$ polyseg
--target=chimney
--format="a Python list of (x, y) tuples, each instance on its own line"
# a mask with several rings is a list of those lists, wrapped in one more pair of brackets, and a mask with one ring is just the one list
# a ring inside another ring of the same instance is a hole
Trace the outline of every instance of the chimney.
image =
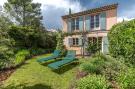
[(71, 8), (69, 8), (69, 15), (71, 15)]

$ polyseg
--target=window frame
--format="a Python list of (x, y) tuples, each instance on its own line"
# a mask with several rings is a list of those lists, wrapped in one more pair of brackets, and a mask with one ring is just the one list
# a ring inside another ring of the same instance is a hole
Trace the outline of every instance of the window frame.
[(97, 15), (91, 15), (90, 18), (91, 18), (90, 21), (90, 29), (95, 29), (100, 27), (100, 14), (95, 14)]
[(73, 40), (72, 39), (73, 42), (73, 46), (79, 46), (79, 38), (72, 38)]

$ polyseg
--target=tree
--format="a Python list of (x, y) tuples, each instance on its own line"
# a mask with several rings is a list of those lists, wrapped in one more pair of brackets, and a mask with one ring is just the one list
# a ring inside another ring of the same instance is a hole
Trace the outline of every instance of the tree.
[(56, 50), (57, 48), (57, 50), (61, 50), (61, 56), (64, 56), (66, 52), (66, 50), (63, 43), (64, 36), (63, 36), (62, 32), (59, 32), (56, 38), (57, 42)]
[(16, 21), (19, 25), (24, 26), (30, 26), (36, 28), (38, 27), (39, 28), (44, 26), (42, 25), (40, 20), (42, 20), (41, 11), (40, 6), (41, 8), (41, 4), (37, 3), (32, 3), (32, 0), (7, 0), (8, 2), (4, 4), (5, 11), (11, 16), (13, 21)]
[(134, 51), (135, 47), (135, 20), (131, 20), (131, 21), (119, 23), (113, 26), (110, 31), (108, 35), (109, 41), (109, 50), (111, 55), (115, 57), (119, 57), (120, 56), (124, 57), (126, 62), (131, 62), (129, 63), (135, 64), (135, 49)]
[(12, 24), (8, 18), (4, 16), (3, 17), (3, 13), (1, 13), (0, 18), (0, 68), (4, 68), (4, 67), (9, 65), (11, 61), (12, 57), (14, 53), (12, 48), (13, 48), (14, 41), (11, 39), (10, 38), (8, 34), (8, 29), (11, 24)]

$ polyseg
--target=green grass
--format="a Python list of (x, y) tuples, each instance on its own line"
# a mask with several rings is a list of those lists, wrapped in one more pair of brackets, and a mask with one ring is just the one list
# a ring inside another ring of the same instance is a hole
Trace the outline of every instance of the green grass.
[(42, 65), (35, 61), (39, 58), (41, 58), (49, 55), (48, 53), (47, 55), (43, 55), (35, 57), (26, 61), (26, 63), (15, 71), (4, 83), (3, 87), (5, 88), (3, 89), (68, 89), (70, 85), (74, 79), (75, 78), (76, 70), (79, 65), (77, 62), (67, 65), (58, 70), (52, 71), (54, 70), (52, 70), (46, 66), (48, 64)]

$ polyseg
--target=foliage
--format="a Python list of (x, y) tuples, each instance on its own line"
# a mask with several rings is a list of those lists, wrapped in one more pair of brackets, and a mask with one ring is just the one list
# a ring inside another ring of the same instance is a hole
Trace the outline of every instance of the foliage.
[(62, 32), (60, 32), (57, 34), (56, 41), (57, 39), (57, 44), (56, 48), (57, 50), (61, 50), (61, 56), (65, 56), (66, 54), (66, 50), (63, 43), (64, 36), (63, 36)]
[[(56, 33), (46, 31), (44, 28), (42, 23), (41, 22), (42, 18), (41, 13), (41, 8), (40, 10), (41, 4), (37, 3), (33, 3), (32, 0), (7, 0), (7, 1), (4, 5), (4, 12), (0, 12), (0, 69), (5, 68), (9, 68), (12, 66), (14, 66), (14, 61), (16, 65), (20, 64), (25, 59), (23, 53), (22, 56), (20, 50), (26, 49), (30, 51), (31, 55), (31, 56), (44, 53), (47, 53), (53, 50), (56, 46)], [(33, 50), (36, 49), (36, 52), (33, 53), (31, 50)], [(16, 58), (16, 61), (13, 60)], [(15, 24), (17, 25), (14, 25)]]
[(87, 50), (89, 53), (93, 53), (93, 54), (97, 52), (97, 43), (91, 43), (89, 42), (87, 49)]
[(54, 49), (52, 48), (47, 49), (37, 48), (31, 48), (30, 51), (31, 56), (34, 56), (44, 54), (53, 52)]
[(13, 38), (15, 41), (15, 47), (17, 47), (24, 48), (24, 47), (28, 48), (33, 46), (34, 44), (34, 46), (38, 44), (36, 44), (37, 42), (36, 37), (38, 40), (38, 37), (37, 37), (35, 33), (34, 35), (35, 31), (33, 29), (25, 27), (16, 26), (12, 26), (9, 30), (9, 32), (8, 32), (11, 38)]
[(101, 53), (99, 57), (96, 56), (91, 58), (90, 58), (88, 62), (86, 63), (81, 64), (80, 68), (82, 68), (80, 69), (89, 73), (100, 74), (106, 76), (107, 79), (110, 80), (115, 80), (115, 76), (116, 78), (120, 71), (121, 71), (125, 69), (126, 69), (126, 67), (121, 61), (117, 61), (117, 60), (109, 56), (106, 56), (102, 54)]
[(108, 89), (109, 87), (109, 85), (105, 78), (106, 77), (104, 77), (100, 75), (91, 75), (87, 76), (79, 80), (77, 84), (77, 89)]
[(101, 74), (101, 70), (103, 70), (103, 67), (105, 63), (104, 63), (103, 59), (98, 59), (97, 57), (95, 58), (90, 59), (91, 61), (92, 62), (85, 63), (81, 65), (81, 70), (91, 73)]
[[(89, 53), (94, 54), (98, 51), (100, 50), (100, 44), (98, 42), (94, 42), (90, 41), (89, 43), (88, 41), (88, 45), (86, 49)], [(99, 39), (98, 40), (99, 42)]]
[(135, 69), (134, 68), (130, 68), (126, 71), (122, 71), (116, 79), (121, 88), (122, 89), (135, 89)]
[(127, 62), (130, 62), (131, 64), (135, 64), (135, 49), (134, 51), (135, 47), (135, 20), (130, 20), (132, 21), (124, 22), (114, 25), (111, 29), (111, 30), (108, 35), (109, 39), (109, 43), (110, 47), (109, 45), (110, 54), (114, 57), (122, 56), (126, 59), (123, 59)]
[(6, 0), (8, 1), (4, 4), (4, 8), (7, 13), (11, 17), (19, 24), (23, 26), (30, 26), (34, 28), (38, 28), (38, 29), (43, 26), (40, 25), (42, 25), (40, 21), (41, 19), (42, 21), (41, 11), (40, 6), (41, 8), (41, 4), (37, 3), (33, 3), (32, 0)]
[(42, 30), (43, 31), (39, 30), (39, 31), (27, 27), (13, 26), (12, 26), (9, 31), (9, 33), (10, 37), (14, 39), (15, 41), (15, 47), (18, 48), (16, 47), (21, 48), (28, 48), (26, 49), (31, 48), (43, 48), (41, 49), (54, 48), (55, 46), (56, 41), (55, 38), (56, 36), (52, 33), (47, 32)]
[(15, 66), (18, 65), (22, 64), (29, 55), (30, 57), (30, 55), (29, 51), (25, 50), (21, 50), (18, 52), (17, 53), (15, 56), (15, 58), (14, 62)]
[(12, 38), (11, 40), (8, 34), (8, 30), (9, 26), (13, 23), (10, 23), (9, 19), (3, 15), (1, 15), (0, 18), (0, 69), (10, 66), (12, 58), (14, 53), (13, 49), (12, 49), (14, 44), (14, 40)]

